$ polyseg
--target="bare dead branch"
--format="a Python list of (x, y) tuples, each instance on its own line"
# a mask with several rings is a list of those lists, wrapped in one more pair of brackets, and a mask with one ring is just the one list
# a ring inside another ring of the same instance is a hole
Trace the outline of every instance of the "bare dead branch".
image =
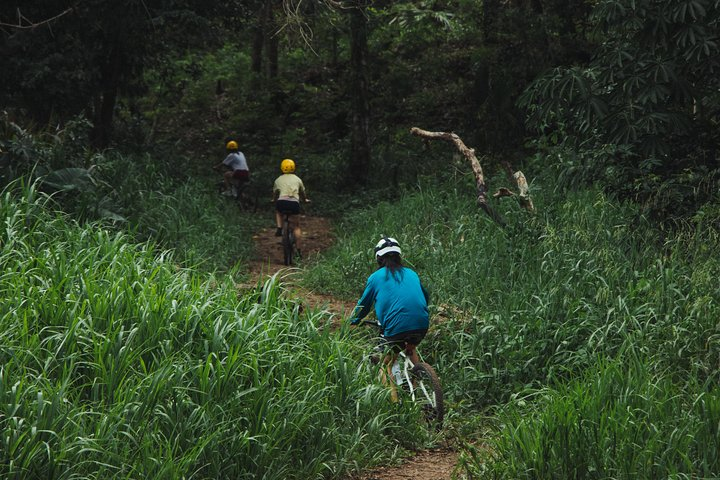
[(319, 56), (312, 44), (314, 33), (310, 26), (301, 13), (301, 7), (304, 0), (283, 0), (282, 5), (284, 13), (284, 21), (278, 27), (272, 35), (277, 36), (285, 30), (289, 30), (297, 32), (301, 40), (304, 44), (314, 55)]
[(491, 208), (487, 201), (487, 189), (482, 168), (475, 154), (475, 150), (466, 146), (459, 136), (451, 132), (432, 132), (413, 127), (410, 131), (411, 134), (427, 139), (438, 139), (447, 141), (454, 144), (460, 152), (470, 163), (476, 180), (477, 196), (478, 205), (497, 223), (504, 227), (505, 224), (501, 217)]
[(23, 15), (18, 7), (17, 11), (18, 19), (18, 24), (12, 24), (0, 22), (0, 27), (6, 27), (19, 30), (28, 29), (33, 29), (43, 25), (48, 24), (73, 11), (75, 7), (70, 7), (64, 11), (50, 18), (37, 22), (33, 22)]
[(516, 195), (511, 191), (509, 195), (500, 193), (501, 188), (494, 196), (496, 198), (504, 196), (516, 196), (520, 206), (529, 212), (534, 214), (534, 205), (529, 192), (529, 188), (525, 175), (520, 171), (513, 171), (508, 161), (503, 161), (502, 164), (507, 174), (510, 181), (516, 184), (519, 193)]
[(504, 187), (500, 187), (493, 196), (495, 198), (510, 196), (510, 197), (515, 196), (514, 192)]

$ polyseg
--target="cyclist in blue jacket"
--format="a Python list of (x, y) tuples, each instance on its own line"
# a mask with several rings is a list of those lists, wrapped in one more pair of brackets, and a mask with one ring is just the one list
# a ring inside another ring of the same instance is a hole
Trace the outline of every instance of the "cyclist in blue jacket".
[[(376, 316), (381, 328), (383, 337), (389, 342), (396, 345), (395, 352), (399, 352), (406, 343), (410, 346), (409, 351), (411, 361), (416, 364), (420, 361), (414, 348), (423, 340), (429, 328), (428, 294), (415, 271), (402, 265), (400, 245), (393, 237), (383, 237), (375, 246), (375, 255), (379, 267), (367, 280), (364, 292), (351, 316), (351, 325), (357, 325), (370, 311), (374, 303)], [(389, 364), (393, 364), (398, 354), (395, 354)]]

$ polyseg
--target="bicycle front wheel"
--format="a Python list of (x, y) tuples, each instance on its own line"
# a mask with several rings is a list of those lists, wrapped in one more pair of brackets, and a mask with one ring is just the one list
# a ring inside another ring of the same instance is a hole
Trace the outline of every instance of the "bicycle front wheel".
[(438, 376), (434, 370), (430, 365), (421, 362), (417, 364), (412, 368), (411, 372), (414, 388), (413, 395), (415, 403), (419, 406), (429, 426), (438, 430), (442, 427), (445, 412), (443, 398), (443, 394)]

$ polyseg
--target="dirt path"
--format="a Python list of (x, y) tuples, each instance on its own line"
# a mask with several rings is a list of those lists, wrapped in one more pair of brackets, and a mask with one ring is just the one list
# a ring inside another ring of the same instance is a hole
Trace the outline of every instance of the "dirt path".
[(440, 449), (441, 450), (429, 450), (418, 452), (415, 456), (406, 458), (402, 465), (389, 467), (379, 467), (370, 471), (357, 476), (350, 477), (346, 480), (450, 480), (457, 461), (457, 453), (453, 451)]
[[(256, 233), (253, 237), (258, 258), (250, 264), (251, 285), (255, 285), (258, 279), (270, 276), (282, 270), (286, 270), (291, 273), (287, 278), (296, 292), (308, 306), (320, 308), (331, 312), (339, 319), (343, 318), (354, 308), (355, 303), (344, 301), (322, 293), (310, 291), (302, 288), (296, 283), (292, 281), (293, 273), (301, 273), (285, 266), (280, 237), (275, 236), (275, 228), (264, 228)], [(301, 244), (304, 259), (311, 262), (314, 256), (330, 247), (335, 240), (332, 234), (331, 223), (328, 219), (321, 217), (300, 215), (302, 234)]]
[[(404, 460), (401, 465), (388, 467), (379, 467), (358, 475), (350, 476), (347, 480), (449, 480), (457, 461), (457, 453), (448, 449), (424, 450)], [(275, 236), (275, 228), (265, 228), (256, 233), (254, 238), (258, 259), (250, 265), (250, 270), (253, 285), (261, 278), (269, 276), (287, 268), (283, 263), (283, 256), (280, 238)], [(334, 241), (331, 228), (331, 223), (327, 218), (301, 215), (302, 241), (302, 250), (304, 258), (310, 262), (315, 255), (331, 246)], [(305, 290), (293, 281), (291, 274), (289, 278), (293, 288), (308, 306), (322, 308), (333, 314), (339, 320), (345, 318), (354, 307), (356, 303), (344, 301), (321, 293)]]
[[(265, 274), (270, 275), (285, 267), (283, 263), (283, 254), (280, 237), (275, 236), (275, 228), (264, 228), (253, 236), (255, 243), (258, 258), (251, 266), (251, 274)], [(303, 257), (309, 260), (315, 255), (331, 246), (334, 241), (331, 231), (331, 224), (328, 218), (300, 215), (300, 222), (302, 233), (301, 242)]]

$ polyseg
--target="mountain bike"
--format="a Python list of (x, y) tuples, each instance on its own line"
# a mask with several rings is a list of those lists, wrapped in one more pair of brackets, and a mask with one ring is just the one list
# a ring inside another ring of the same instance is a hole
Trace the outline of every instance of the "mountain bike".
[(293, 226), (290, 220), (292, 214), (286, 213), (282, 213), (282, 230), (281, 241), (283, 249), (284, 263), (287, 266), (291, 265), (293, 260), (293, 256), (295, 252), (296, 242)]
[(241, 211), (255, 211), (257, 206), (255, 202), (250, 198), (247, 192), (248, 182), (249, 181), (232, 178), (231, 183), (230, 190), (225, 190), (225, 185), (222, 181), (217, 184), (219, 193), (226, 195), (232, 198)]
[[(443, 396), (440, 381), (433, 367), (424, 361), (415, 346), (415, 350), (421, 361), (417, 365), (413, 363), (410, 357), (412, 345), (404, 344), (391, 368), (393, 376), (389, 378), (386, 368), (385, 358), (392, 353), (392, 347), (397, 346), (380, 336), (378, 342), (368, 357), (373, 364), (380, 364), (380, 377), (386, 379), (393, 390), (397, 390), (398, 400), (407, 399), (415, 403), (419, 408), (429, 428), (437, 430), (441, 430), (445, 412)], [(368, 325), (379, 329), (380, 325), (375, 322), (362, 321), (359, 325)], [(391, 384), (394, 379), (395, 385)]]

